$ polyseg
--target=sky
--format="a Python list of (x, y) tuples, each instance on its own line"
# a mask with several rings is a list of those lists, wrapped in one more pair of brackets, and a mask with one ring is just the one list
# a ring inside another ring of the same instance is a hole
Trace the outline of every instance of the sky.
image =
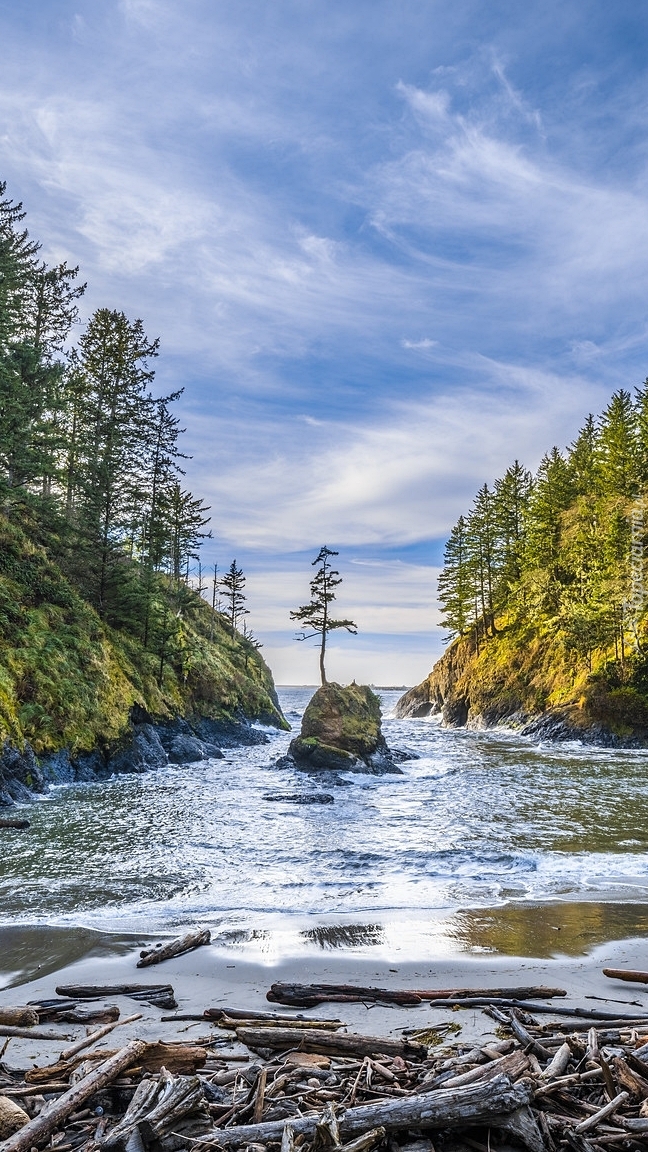
[(0, 0), (0, 179), (27, 210), (30, 233), (42, 241), (44, 259), (78, 264), (88, 288), (81, 306), (84, 320), (98, 307), (120, 308), (161, 340), (156, 387), (181, 388), (188, 485), (211, 506), (213, 539), (204, 546), (204, 564), (226, 567), (234, 557), (246, 573), (250, 624), (279, 683), (315, 683), (318, 653), (295, 641), (288, 610), (306, 602), (312, 560), (323, 543), (339, 551), (338, 613), (357, 621), (359, 636), (335, 635), (327, 667), (329, 678), (399, 685), (422, 680), (444, 647), (434, 592), (447, 534), (483, 482), (499, 477), (516, 457), (534, 470), (547, 448), (569, 444), (589, 411), (600, 411), (615, 388), (638, 386), (648, 374), (648, 7), (628, 0), (399, 0), (91, 0)]

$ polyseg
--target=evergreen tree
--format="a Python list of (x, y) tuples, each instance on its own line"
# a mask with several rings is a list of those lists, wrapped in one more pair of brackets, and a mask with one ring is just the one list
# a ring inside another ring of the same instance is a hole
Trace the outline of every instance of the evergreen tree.
[(228, 605), (227, 613), (229, 617), (232, 636), (236, 633), (237, 624), (241, 617), (249, 613), (245, 606), (246, 598), (244, 590), (246, 579), (241, 568), (238, 568), (234, 559), (221, 581), (221, 586)]
[(498, 586), (497, 601), (505, 603), (512, 589), (521, 577), (524, 546), (524, 523), (532, 488), (532, 475), (516, 460), (507, 470), (503, 478), (495, 482), (494, 515), (498, 576)]
[(619, 390), (613, 396), (601, 418), (599, 430), (599, 446), (601, 474), (604, 490), (610, 494), (629, 498), (637, 494), (640, 478), (640, 458), (638, 438), (637, 417), (630, 392)]
[(311, 601), (290, 613), (290, 618), (299, 622), (305, 629), (296, 638), (301, 641), (315, 637), (320, 637), (320, 654), (319, 661), (321, 682), (322, 686), (326, 685), (325, 658), (327, 636), (332, 630), (344, 629), (353, 635), (357, 634), (357, 625), (349, 619), (335, 620), (329, 614), (329, 606), (336, 598), (335, 590), (342, 582), (339, 572), (331, 567), (329, 558), (340, 554), (323, 545), (317, 556), (312, 562), (312, 566), (318, 565), (317, 570), (310, 583)]
[(468, 629), (474, 604), (474, 588), (466, 532), (466, 519), (462, 516), (452, 530), (444, 551), (444, 567), (438, 579), (438, 597), (442, 607), (442, 617), (450, 638), (463, 635)]
[(579, 433), (577, 439), (571, 444), (568, 455), (568, 465), (574, 493), (578, 496), (587, 494), (592, 495), (599, 490), (601, 482), (599, 434), (594, 416), (589, 414), (583, 427)]

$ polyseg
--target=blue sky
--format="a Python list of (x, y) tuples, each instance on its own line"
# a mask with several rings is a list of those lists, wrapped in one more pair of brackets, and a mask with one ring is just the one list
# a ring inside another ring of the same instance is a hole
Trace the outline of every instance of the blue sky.
[(83, 308), (121, 307), (163, 342), (157, 368), (160, 387), (182, 386), (190, 485), (212, 505), (214, 541), (205, 549), (205, 562), (226, 565), (235, 556), (248, 575), (250, 621), (279, 682), (314, 682), (317, 669), (315, 651), (293, 641), (287, 610), (305, 600), (312, 556), (323, 542), (340, 549), (340, 611), (357, 619), (361, 635), (340, 640), (330, 655), (329, 676), (411, 684), (425, 675), (442, 646), (433, 593), (445, 535), (480, 484), (499, 475), (516, 456), (534, 469), (546, 448), (571, 441), (587, 411), (599, 411), (613, 389), (639, 384), (648, 374), (647, 9), (638, 3), (435, 0), (240, 0), (235, 4), (212, 0), (25, 0), (0, 4), (0, 175), (27, 209), (31, 233), (42, 240), (46, 259), (77, 262), (89, 285)]

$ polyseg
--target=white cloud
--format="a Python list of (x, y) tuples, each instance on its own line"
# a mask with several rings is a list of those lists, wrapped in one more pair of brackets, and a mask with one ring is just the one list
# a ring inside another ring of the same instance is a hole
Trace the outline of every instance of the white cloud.
[(401, 346), (407, 349), (416, 350), (427, 350), (437, 346), (438, 345), (438, 341), (427, 338), (421, 338), (423, 339), (413, 341), (404, 338), (401, 342)]

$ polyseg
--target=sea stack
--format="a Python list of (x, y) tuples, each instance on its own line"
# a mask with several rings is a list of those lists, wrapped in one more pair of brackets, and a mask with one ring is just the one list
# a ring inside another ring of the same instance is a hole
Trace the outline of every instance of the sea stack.
[(303, 717), (300, 735), (292, 740), (287, 758), (300, 768), (317, 771), (325, 770), (367, 772), (379, 774), (400, 772), (382, 734), (380, 701), (370, 687), (353, 683), (345, 688), (336, 683), (328, 683), (318, 689), (308, 704)]

